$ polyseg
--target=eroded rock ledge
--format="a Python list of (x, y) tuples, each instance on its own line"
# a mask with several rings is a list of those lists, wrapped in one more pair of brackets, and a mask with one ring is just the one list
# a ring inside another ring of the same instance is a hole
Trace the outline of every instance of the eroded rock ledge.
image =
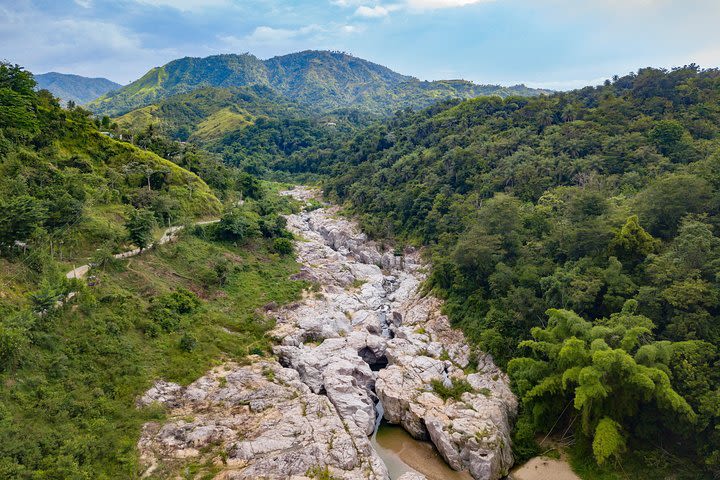
[[(382, 251), (350, 222), (337, 216), (337, 210), (330, 207), (288, 216), (288, 226), (299, 240), (295, 243), (302, 269), (298, 276), (318, 286), (302, 301), (271, 313), (277, 318), (275, 354), (279, 360), (259, 360), (248, 367), (231, 364), (218, 367), (186, 388), (160, 381), (139, 400), (140, 406), (159, 401), (171, 409), (167, 424), (146, 424), (139, 444), (146, 475), (163, 475), (190, 457), (214, 463), (220, 479), (281, 478), (308, 478), (326, 466), (333, 477), (351, 479), (387, 479), (387, 470), (367, 439), (376, 426), (376, 403), (381, 400), (386, 420), (400, 424), (415, 438), (431, 440), (452, 468), (468, 470), (475, 479), (498, 479), (511, 468), (510, 423), (517, 407), (506, 377), (487, 356), (473, 358), (461, 332), (451, 329), (447, 318), (440, 314), (440, 302), (432, 296), (421, 297), (417, 290), (425, 275), (416, 252), (408, 250), (401, 256)], [(449, 385), (463, 379), (473, 388), (456, 399), (442, 400), (432, 389), (433, 380)], [(289, 193), (304, 201), (314, 193), (302, 188)]]

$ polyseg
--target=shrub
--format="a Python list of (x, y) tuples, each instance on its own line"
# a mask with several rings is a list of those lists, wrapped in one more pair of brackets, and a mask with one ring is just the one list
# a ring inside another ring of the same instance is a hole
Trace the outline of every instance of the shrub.
[(446, 386), (441, 379), (432, 379), (431, 384), (434, 392), (446, 402), (450, 397), (458, 401), (462, 394), (468, 392), (473, 392), (472, 386), (464, 379), (456, 379), (450, 382), (450, 386)]
[(292, 241), (286, 238), (275, 238), (273, 244), (273, 250), (277, 253), (281, 255), (288, 255), (293, 253), (294, 249)]
[(244, 208), (234, 208), (223, 215), (221, 220), (218, 225), (218, 232), (222, 238), (239, 241), (244, 241), (260, 234), (259, 217), (256, 213)]
[(186, 333), (180, 338), (179, 345), (180, 349), (184, 351), (189, 352), (195, 349), (197, 345), (197, 339), (192, 334)]
[(179, 327), (181, 316), (191, 313), (200, 305), (200, 301), (195, 294), (186, 289), (180, 288), (174, 292), (154, 298), (149, 309), (149, 313), (154, 322), (167, 332), (174, 331)]

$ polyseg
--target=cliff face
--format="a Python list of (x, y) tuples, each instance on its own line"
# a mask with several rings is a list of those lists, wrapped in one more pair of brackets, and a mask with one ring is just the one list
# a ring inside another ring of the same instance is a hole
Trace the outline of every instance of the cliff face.
[[(498, 479), (511, 468), (510, 423), (517, 406), (504, 374), (496, 368), (489, 357), (474, 358), (461, 333), (450, 328), (447, 318), (439, 313), (440, 302), (432, 297), (420, 297), (418, 290), (424, 271), (416, 252), (407, 251), (404, 256), (382, 251), (352, 223), (337, 216), (337, 209), (324, 208), (288, 217), (288, 226), (295, 234), (298, 259), (304, 265), (299, 276), (319, 286), (301, 302), (273, 313), (278, 322), (273, 334), (279, 344), (274, 348), (278, 360), (259, 360), (248, 366), (222, 365), (186, 388), (160, 382), (139, 401), (142, 406), (157, 400), (172, 408), (167, 424), (147, 424), (139, 444), (148, 474), (194, 458), (215, 463), (227, 478), (301, 478), (326, 467), (335, 478), (387, 478), (387, 470), (368, 440), (377, 422), (376, 402), (382, 401), (386, 420), (402, 425), (413, 437), (431, 440), (452, 469), (467, 470), (477, 479)], [(442, 399), (437, 385), (448, 387), (465, 384), (464, 392)], [(312, 193), (298, 188), (289, 193), (306, 200)]]

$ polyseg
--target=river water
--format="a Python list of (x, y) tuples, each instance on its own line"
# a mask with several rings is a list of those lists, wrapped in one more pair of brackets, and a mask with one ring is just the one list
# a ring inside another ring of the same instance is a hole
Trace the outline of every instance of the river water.
[(391, 480), (395, 480), (407, 472), (413, 472), (420, 473), (426, 476), (428, 480), (473, 480), (468, 472), (459, 472), (451, 469), (430, 442), (417, 440), (411, 437), (402, 427), (382, 421), (370, 440), (372, 445), (387, 467)]

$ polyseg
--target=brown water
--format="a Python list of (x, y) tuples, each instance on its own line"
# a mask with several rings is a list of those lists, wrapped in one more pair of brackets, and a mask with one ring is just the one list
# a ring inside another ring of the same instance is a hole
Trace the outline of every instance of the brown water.
[(373, 446), (387, 467), (391, 480), (395, 480), (405, 472), (416, 472), (425, 475), (428, 480), (473, 480), (468, 472), (459, 472), (451, 469), (430, 442), (415, 440), (402, 427), (389, 424), (383, 421), (371, 439)]

